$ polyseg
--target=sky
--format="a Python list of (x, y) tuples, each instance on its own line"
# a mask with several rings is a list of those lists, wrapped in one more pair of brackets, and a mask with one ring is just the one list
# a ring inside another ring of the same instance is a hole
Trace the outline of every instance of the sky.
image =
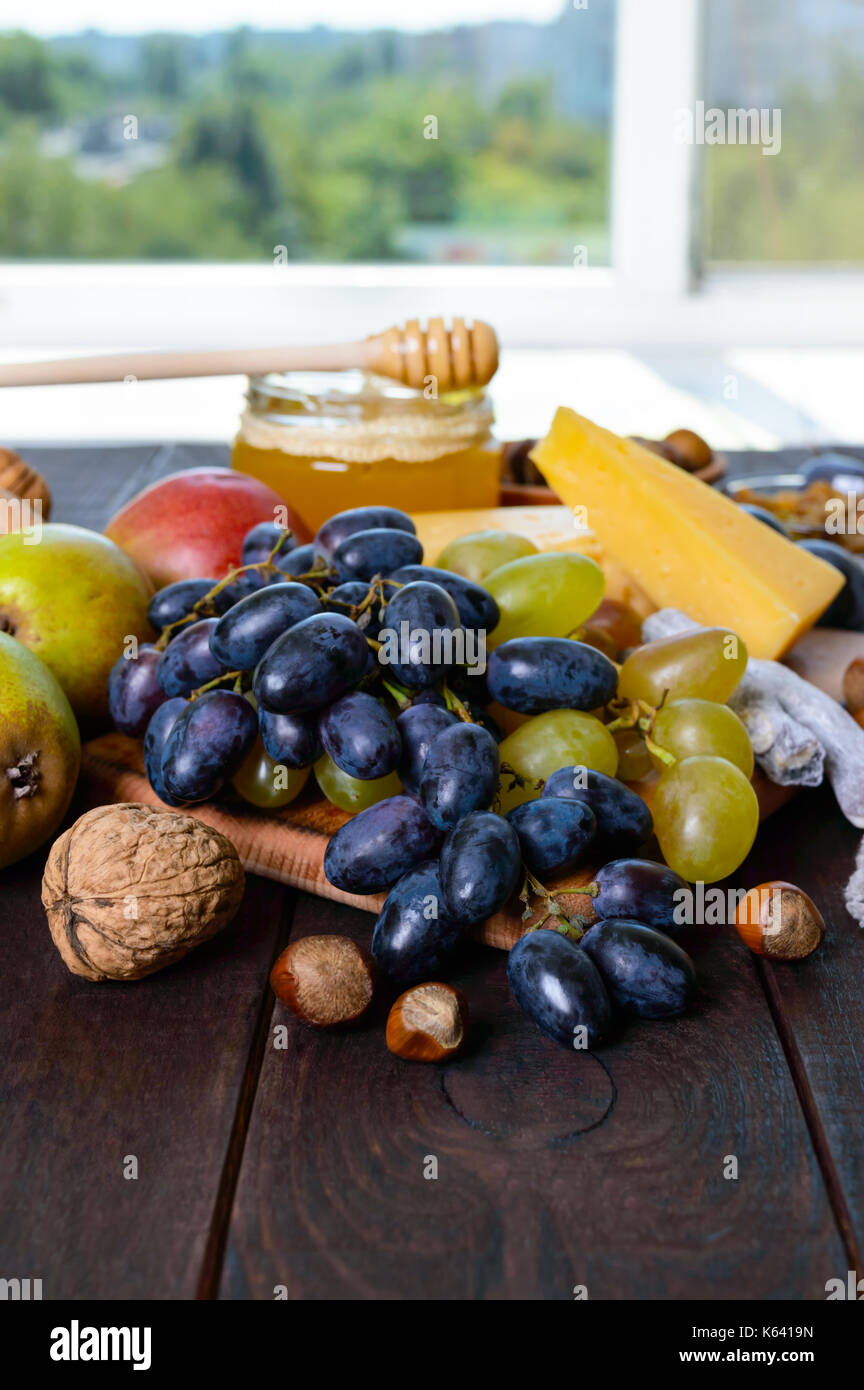
[(355, 30), (386, 27), (422, 31), (498, 19), (520, 19), (543, 23), (558, 16), (568, 0), (435, 0), (429, 4), (391, 0), (187, 0), (178, 6), (177, 0), (146, 0), (145, 5), (119, 4), (113, 0), (31, 0), (0, 0), (0, 31), (19, 28), (44, 36), (97, 28), (109, 33), (134, 33), (166, 30), (204, 33), (245, 25), (270, 29), (303, 29), (320, 23), (335, 28)]

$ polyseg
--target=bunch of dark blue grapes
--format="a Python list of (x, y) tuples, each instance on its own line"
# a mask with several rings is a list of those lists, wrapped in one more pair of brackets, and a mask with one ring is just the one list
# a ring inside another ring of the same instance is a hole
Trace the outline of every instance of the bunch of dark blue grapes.
[[(501, 643), (484, 664), (466, 664), (466, 633), (485, 639), (500, 621), (497, 602), (482, 586), (459, 574), (423, 565), (423, 550), (410, 517), (393, 507), (369, 506), (336, 514), (303, 546), (273, 523), (260, 523), (245, 537), (241, 566), (224, 578), (184, 579), (157, 592), (148, 613), (159, 640), (117, 660), (109, 681), (109, 703), (118, 730), (144, 740), (144, 762), (151, 787), (168, 807), (189, 806), (220, 794), (260, 745), (276, 767), (303, 771), (323, 760), (371, 798), (329, 841), (324, 870), (333, 887), (352, 894), (387, 893), (373, 936), (371, 952), (381, 972), (399, 987), (438, 978), (453, 966), (472, 930), (520, 894), (525, 904), (538, 895), (556, 929), (530, 930), (509, 953), (508, 976), (513, 995), (544, 1032), (570, 1046), (591, 1046), (609, 1033), (616, 1014), (668, 1017), (685, 1009), (695, 984), (692, 963), (673, 939), (677, 890), (687, 887), (670, 869), (633, 856), (652, 834), (651, 813), (640, 797), (614, 778), (582, 768), (562, 768), (547, 780), (541, 795), (498, 815), (500, 729), (486, 707), (493, 701), (527, 716), (554, 709), (596, 710), (616, 696), (617, 668), (601, 651), (570, 638), (527, 636)], [(588, 864), (605, 864), (592, 887), (595, 924), (569, 922), (544, 883)], [(376, 800), (372, 785), (393, 777), (396, 793)]]

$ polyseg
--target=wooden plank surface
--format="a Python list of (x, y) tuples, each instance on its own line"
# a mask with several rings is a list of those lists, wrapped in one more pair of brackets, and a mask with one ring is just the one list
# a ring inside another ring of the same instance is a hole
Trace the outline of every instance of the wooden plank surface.
[[(3, 1263), (10, 1276), (42, 1278), (44, 1298), (193, 1298), (214, 1244), (211, 1230), (216, 1212), (219, 1247), (226, 1216), (220, 1205), (233, 1188), (233, 1172), (223, 1172), (253, 1065), (260, 1011), (267, 994), (267, 976), (294, 900), (282, 886), (251, 877), (242, 911), (232, 927), (171, 969), (134, 984), (91, 984), (69, 975), (52, 945), (40, 899), (43, 851), (4, 872), (0, 884), (0, 940), (3, 949), (0, 1012), (4, 1057), (0, 1090), (4, 1120), (0, 1133), (0, 1209), (3, 1213)], [(119, 502), (156, 476), (207, 461), (199, 450), (150, 449), (39, 451), (37, 464), (51, 479), (57, 517), (101, 528)], [(138, 1159), (137, 1181), (124, 1177), (127, 1155)]]
[[(289, 1052), (267, 1050), (230, 1232), (222, 1291), (225, 1297), (271, 1297), (277, 1284), (302, 1297), (570, 1297), (573, 1283), (587, 1283), (592, 1297), (824, 1298), (825, 1280), (862, 1265), (860, 1249), (863, 1030), (836, 1029), (845, 1009), (859, 1022), (863, 938), (843, 909), (841, 891), (858, 839), (825, 794), (817, 804), (818, 848), (804, 802), (789, 807), (762, 831), (753, 857), (737, 877), (745, 885), (782, 875), (804, 883), (820, 903), (829, 922), (828, 980), (823, 961), (763, 968), (731, 933), (709, 929), (689, 934), (700, 974), (700, 1002), (692, 1015), (671, 1024), (637, 1026), (593, 1059), (568, 1056), (537, 1033), (508, 999), (502, 964), (480, 948), (461, 980), (480, 1020), (476, 1048), (449, 1068), (407, 1068), (385, 1051), (379, 1027), (339, 1041), (307, 1035)], [(368, 920), (339, 907), (314, 910), (304, 901), (294, 923), (295, 935), (322, 928), (368, 935)], [(780, 462), (755, 455), (749, 469), (796, 466), (798, 456)], [(438, 1180), (421, 1177), (426, 1154), (439, 1156)], [(336, 1134), (324, 1140), (319, 1127), (325, 1116), (336, 1118)], [(721, 1176), (729, 1155), (738, 1160), (737, 1182)]]
[[(694, 1013), (675, 1022), (635, 1025), (609, 1046), (579, 1056), (544, 1038), (512, 1004), (506, 987), (504, 957), (476, 946), (454, 979), (466, 993), (476, 1022), (468, 1054), (444, 1067), (405, 1063), (386, 1051), (381, 1015), (356, 1034), (316, 1035), (276, 1006), (239, 1181), (221, 1292), (223, 1297), (270, 1299), (281, 1285), (292, 1299), (571, 1299), (574, 1285), (585, 1284), (590, 1298), (823, 1298), (825, 1280), (848, 1267), (788, 1068), (747, 950), (727, 933), (709, 931), (692, 943), (702, 982)], [(368, 942), (373, 919), (346, 907), (301, 899), (291, 935), (330, 930)], [(288, 1049), (275, 1048), (273, 1026), (288, 1025)], [(738, 1181), (723, 1178), (730, 1154), (738, 1161)], [(438, 1160), (437, 1180), (423, 1177), (430, 1156)]]
[[(3, 873), (3, 986), (0, 997), (4, 1059), (0, 1089), (4, 1119), (0, 1132), (0, 1209), (3, 1213), (2, 1262), (11, 1275), (42, 1278), (44, 1298), (194, 1298), (239, 1100), (242, 1093), (268, 973), (290, 905), (288, 890), (251, 878), (241, 913), (228, 930), (170, 969), (135, 984), (93, 984), (69, 975), (52, 944), (38, 894), (39, 866), (30, 860)], [(138, 1161), (138, 1179), (125, 1177), (130, 1156)]]
[(810, 794), (806, 808), (789, 807), (763, 828), (740, 878), (746, 887), (778, 877), (790, 878), (810, 894), (826, 917), (827, 937), (817, 956), (802, 963), (759, 964), (760, 975), (782, 1038), (821, 1160), (849, 1257), (848, 1268), (864, 1271), (864, 930), (847, 913), (842, 895), (862, 836), (838, 814), (829, 791)]
[[(211, 466), (227, 466), (230, 450), (216, 445), (181, 444), (113, 446), (79, 444), (71, 447), (36, 448), (17, 446), (23, 457), (45, 476), (52, 490), (53, 507), (50, 519), (101, 530), (116, 511), (146, 486), (170, 474), (183, 469)], [(3, 446), (16, 448), (3, 439)]]
[[(813, 892), (830, 921), (825, 954), (799, 966), (762, 968), (732, 935), (709, 931), (695, 946), (701, 988), (696, 1012), (673, 1023), (636, 1026), (593, 1057), (573, 1056), (541, 1037), (508, 1000), (502, 954), (474, 946), (460, 977), (479, 1021), (471, 1049), (450, 1068), (411, 1066), (387, 1054), (379, 1020), (355, 1035), (319, 1037), (288, 1020), (289, 1050), (273, 1049), (271, 1027), (286, 1020), (266, 987), (269, 962), (289, 928), (290, 894), (253, 878), (240, 923), (169, 971), (134, 985), (92, 986), (67, 976), (49, 941), (39, 901), (40, 855), (4, 873), (1, 885), (5, 1129), (0, 1138), (5, 1261), (10, 1275), (43, 1277), (46, 1297), (272, 1297), (280, 1284), (294, 1297), (570, 1298), (574, 1283), (587, 1283), (591, 1297), (824, 1297), (824, 1280), (860, 1266), (864, 1033), (861, 1027), (862, 936), (839, 904), (858, 838), (829, 800), (807, 796), (775, 817), (739, 877), (746, 883), (787, 876)], [(57, 518), (100, 527), (118, 504), (155, 476), (215, 460), (209, 449), (26, 450), (54, 487)], [(369, 937), (369, 915), (298, 894), (292, 934), (343, 930)], [(129, 1152), (139, 1155), (140, 1179), (128, 1183), (117, 1165)], [(764, 455), (753, 459), (762, 468), (786, 468), (793, 459)], [(722, 1178), (726, 1154), (739, 1158), (738, 1181)], [(425, 1156), (438, 1157), (438, 1180), (423, 1178)]]

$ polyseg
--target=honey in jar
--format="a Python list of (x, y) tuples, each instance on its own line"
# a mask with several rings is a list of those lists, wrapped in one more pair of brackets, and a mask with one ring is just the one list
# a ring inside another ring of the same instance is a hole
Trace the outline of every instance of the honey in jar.
[(490, 435), (494, 416), (485, 390), (477, 388), (430, 397), (386, 379), (357, 371), (331, 373), (289, 373), (250, 378), (245, 412), (233, 448), (232, 467), (266, 482), (294, 508), (313, 533), (333, 513), (370, 504), (387, 504), (409, 512), (490, 507), (498, 504), (501, 466), (500, 448)]

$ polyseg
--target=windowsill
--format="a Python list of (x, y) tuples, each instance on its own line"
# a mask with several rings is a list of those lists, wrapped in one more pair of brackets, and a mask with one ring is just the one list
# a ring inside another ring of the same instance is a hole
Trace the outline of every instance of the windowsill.
[(504, 288), (520, 286), (551, 288), (571, 287), (576, 276), (589, 288), (609, 288), (616, 283), (611, 267), (562, 266), (431, 265), (410, 263), (336, 263), (290, 262), (282, 265), (253, 262), (118, 262), (77, 261), (61, 262), (0, 260), (0, 285), (23, 286), (62, 285), (72, 273), (83, 284), (98, 285), (104, 283), (144, 285), (191, 283), (195, 285), (317, 289), (352, 288), (394, 289), (421, 285), (433, 288), (465, 287), (474, 283), (483, 288)]
[[(772, 448), (782, 444), (861, 443), (864, 433), (860, 383), (864, 369), (864, 270), (728, 269), (714, 272), (689, 296), (662, 296), (636, 292), (609, 268), (530, 268), (390, 265), (98, 264), (0, 264), (0, 357), (9, 360), (136, 348), (249, 345), (350, 340), (409, 317), (469, 313), (494, 323), (503, 344), (502, 367), (493, 385), (500, 437), (514, 439), (543, 433), (557, 404), (569, 403), (621, 433), (660, 434), (683, 424), (698, 429), (718, 448)], [(242, 377), (0, 391), (0, 443), (57, 440), (230, 440), (245, 391)]]
[(813, 269), (727, 270), (711, 273), (691, 295), (657, 295), (634, 289), (608, 268), (326, 265), (0, 263), (0, 347), (5, 351), (91, 349), (108, 341), (117, 347), (216, 346), (349, 340), (410, 317), (467, 314), (493, 322), (505, 346), (723, 350), (730, 346), (864, 346), (864, 270)]

